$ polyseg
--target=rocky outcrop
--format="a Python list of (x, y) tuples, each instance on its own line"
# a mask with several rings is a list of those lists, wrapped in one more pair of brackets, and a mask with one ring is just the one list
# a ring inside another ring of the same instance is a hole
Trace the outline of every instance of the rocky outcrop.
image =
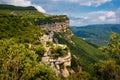
[[(43, 62), (47, 65), (48, 65), (52, 68), (56, 75), (57, 76), (62, 75), (64, 77), (68, 77), (70, 74), (70, 70), (69, 72), (68, 67), (72, 66), (71, 65), (71, 54), (69, 50), (68, 53), (66, 55), (58, 57), (57, 58), (51, 57), (51, 52), (50, 51), (51, 47), (48, 47), (46, 43), (48, 41), (53, 42), (53, 37), (52, 39), (53, 32), (52, 32), (50, 33), (48, 34), (50, 35), (43, 35), (40, 39), (42, 43), (43, 43), (46, 50), (46, 51), (43, 56), (42, 58), (42, 62)], [(66, 45), (53, 43), (53, 46), (61, 46), (64, 50), (67, 46)]]
[(58, 22), (47, 24), (39, 25), (42, 29), (46, 29), (56, 32), (60, 32), (64, 31), (65, 32), (69, 26), (69, 20), (64, 21), (66, 22)]
[[(56, 22), (54, 22), (45, 24), (40, 25), (42, 24), (38, 25), (43, 29), (47, 30), (48, 31), (52, 31), (47, 35), (43, 35), (40, 39), (46, 50), (46, 51), (43, 56), (42, 58), (42, 62), (43, 62), (47, 65), (48, 65), (52, 68), (56, 75), (56, 76), (60, 76), (60, 75), (64, 77), (68, 77), (72, 71), (73, 72), (75, 72), (71, 69), (70, 71), (69, 69), (71, 66), (71, 54), (69, 49), (67, 53), (68, 54), (63, 55), (65, 56), (60, 56), (56, 58), (56, 57), (51, 56), (51, 46), (47, 46), (46, 42), (48, 42), (48, 41), (54, 44), (53, 45), (52, 47), (56, 47), (59, 46), (63, 48), (61, 49), (65, 49), (67, 46), (68, 45), (59, 44), (59, 40), (57, 38), (53, 38), (54, 32), (66, 32), (69, 26), (69, 21), (66, 16), (61, 16), (63, 17), (54, 17), (53, 20), (50, 21), (55, 21)], [(59, 19), (63, 20), (59, 22), (60, 21), (56, 21), (57, 20), (59, 20)], [(70, 37), (69, 35), (68, 37)], [(54, 43), (53, 41), (54, 39)]]
[[(62, 57), (54, 58), (49, 55), (49, 52), (48, 54), (44, 54), (43, 58), (42, 56), (42, 61), (46, 64), (50, 66), (54, 71), (56, 75), (57, 76), (61, 75), (65, 77), (68, 77), (69, 75), (69, 70), (66, 68), (71, 66), (71, 56), (70, 51), (68, 54)], [(62, 45), (58, 44), (55, 46), (61, 46), (66, 47), (66, 45)]]
[(58, 15), (54, 16), (56, 15), (52, 16), (49, 16), (45, 18), (36, 20), (37, 21), (36, 24), (43, 29), (47, 29), (55, 32), (59, 32), (64, 31), (65, 32), (69, 26), (69, 19), (66, 15), (62, 15), (56, 16)]

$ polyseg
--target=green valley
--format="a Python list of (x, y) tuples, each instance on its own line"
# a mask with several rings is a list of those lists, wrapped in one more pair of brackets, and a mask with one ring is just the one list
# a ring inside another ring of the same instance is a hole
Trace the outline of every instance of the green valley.
[(109, 37), (113, 31), (114, 32), (120, 33), (120, 24), (99, 24), (101, 25), (97, 24), (99, 25), (95, 25), (81, 26), (79, 27), (78, 25), (77, 27), (73, 26), (69, 27), (72, 29), (73, 33), (79, 37), (84, 39), (89, 42), (98, 46), (103, 46), (109, 42)]

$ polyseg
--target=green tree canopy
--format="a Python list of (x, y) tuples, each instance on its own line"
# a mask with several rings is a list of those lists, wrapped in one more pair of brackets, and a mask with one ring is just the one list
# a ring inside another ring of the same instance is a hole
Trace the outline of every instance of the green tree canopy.
[(1, 54), (0, 59), (0, 80), (19, 80), (17, 79), (22, 80), (29, 80), (33, 79), (33, 80), (37, 79), (44, 80), (56, 80), (56, 77), (55, 77), (53, 72), (50, 67), (47, 66), (42, 63), (41, 63), (37, 60), (39, 55), (35, 53), (35, 51), (28, 48), (23, 44), (19, 43), (15, 43), (14, 39), (3, 39), (5, 40), (0, 40), (0, 56)]
[(116, 60), (117, 60), (117, 61), (120, 65), (120, 35), (114, 32), (113, 32), (111, 36), (110, 37), (110, 42), (105, 46), (101, 48), (100, 48), (103, 52), (107, 53), (113, 58)]
[(120, 78), (120, 72), (119, 74), (120, 70), (120, 66), (116, 64), (116, 62), (114, 60), (110, 59), (111, 60), (101, 61), (100, 62), (93, 65), (92, 64), (91, 72), (94, 72), (92, 74), (97, 78), (95, 79), (102, 80), (119, 80)]

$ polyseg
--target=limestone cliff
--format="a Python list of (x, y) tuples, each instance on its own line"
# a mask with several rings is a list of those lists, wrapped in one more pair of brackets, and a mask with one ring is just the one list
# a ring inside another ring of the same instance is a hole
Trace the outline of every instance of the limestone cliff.
[[(68, 50), (67, 54), (66, 54), (62, 56), (54, 57), (50, 55), (52, 55), (51, 50), (52, 47), (57, 47), (58, 46), (62, 47), (62, 49), (68, 48), (67, 47), (67, 46), (62, 44), (56, 43), (58, 44), (54, 43), (53, 42), (53, 37), (54, 33), (52, 32), (50, 32), (49, 35), (43, 35), (40, 39), (42, 43), (43, 43), (46, 50), (46, 51), (43, 56), (42, 58), (42, 62), (43, 62), (47, 65), (48, 65), (52, 68), (56, 75), (57, 76), (62, 75), (64, 77), (68, 77), (70, 75), (70, 71), (68, 69), (71, 65), (71, 54), (69, 50)], [(48, 41), (52, 43), (53, 45), (52, 46), (48, 46), (47, 43)]]
[[(48, 32), (47, 34), (42, 36), (41, 38), (40, 36), (40, 40), (44, 46), (46, 50), (46, 51), (43, 56), (42, 58), (42, 62), (46, 64), (47, 65), (48, 65), (52, 68), (56, 75), (57, 76), (61, 76), (66, 78), (67, 77), (71, 74), (75, 72), (71, 69), (71, 57), (72, 59), (71, 54), (69, 48), (68, 49), (67, 45), (63, 44), (60, 44), (58, 39), (53, 37), (54, 35), (54, 33), (61, 32), (66, 32), (70, 29), (68, 29), (69, 25), (69, 18), (68, 20), (67, 16), (55, 16), (51, 18), (46, 19), (50, 21), (47, 22), (42, 24), (43, 23), (38, 24), (40, 25), (37, 25)], [(69, 35), (67, 39), (69, 40), (74, 35), (72, 34), (70, 35)], [(43, 21), (42, 21), (41, 22), (45, 22)]]
[[(62, 16), (57, 16), (49, 17), (38, 23), (38, 26), (42, 28), (43, 29), (52, 30), (50, 31), (59, 32), (64, 31), (65, 32), (69, 26), (69, 20), (66, 15), (60, 15)], [(46, 21), (46, 23), (42, 23), (45, 21)], [(49, 20), (49, 21), (48, 22), (48, 20)]]
[(64, 22), (58, 22), (47, 24), (39, 25), (41, 28), (51, 30), (55, 32), (59, 32), (64, 31), (65, 32), (69, 26), (69, 21), (68, 20)]

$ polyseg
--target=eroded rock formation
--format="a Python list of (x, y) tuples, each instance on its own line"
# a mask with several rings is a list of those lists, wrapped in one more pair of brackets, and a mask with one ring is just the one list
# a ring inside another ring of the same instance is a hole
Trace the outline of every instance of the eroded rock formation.
[(49, 24), (38, 25), (41, 27), (41, 28), (50, 30), (55, 32), (59, 32), (64, 31), (65, 32), (69, 26), (69, 20), (64, 21), (66, 22), (57, 22)]
[[(66, 55), (58, 57), (57, 58), (51, 57), (51, 52), (50, 51), (51, 47), (48, 47), (46, 43), (48, 41), (53, 42), (53, 37), (51, 36), (55, 35), (53, 33), (49, 33), (49, 35), (43, 35), (40, 39), (42, 43), (43, 43), (46, 50), (46, 51), (43, 56), (42, 58), (42, 62), (43, 62), (47, 65), (49, 65), (53, 70), (55, 72), (56, 76), (62, 75), (63, 77), (67, 77), (71, 74), (70, 73), (68, 69), (71, 65), (71, 54), (69, 50), (68, 53)], [(61, 46), (63, 49), (67, 47), (66, 45), (53, 43), (54, 48), (56, 46)]]

